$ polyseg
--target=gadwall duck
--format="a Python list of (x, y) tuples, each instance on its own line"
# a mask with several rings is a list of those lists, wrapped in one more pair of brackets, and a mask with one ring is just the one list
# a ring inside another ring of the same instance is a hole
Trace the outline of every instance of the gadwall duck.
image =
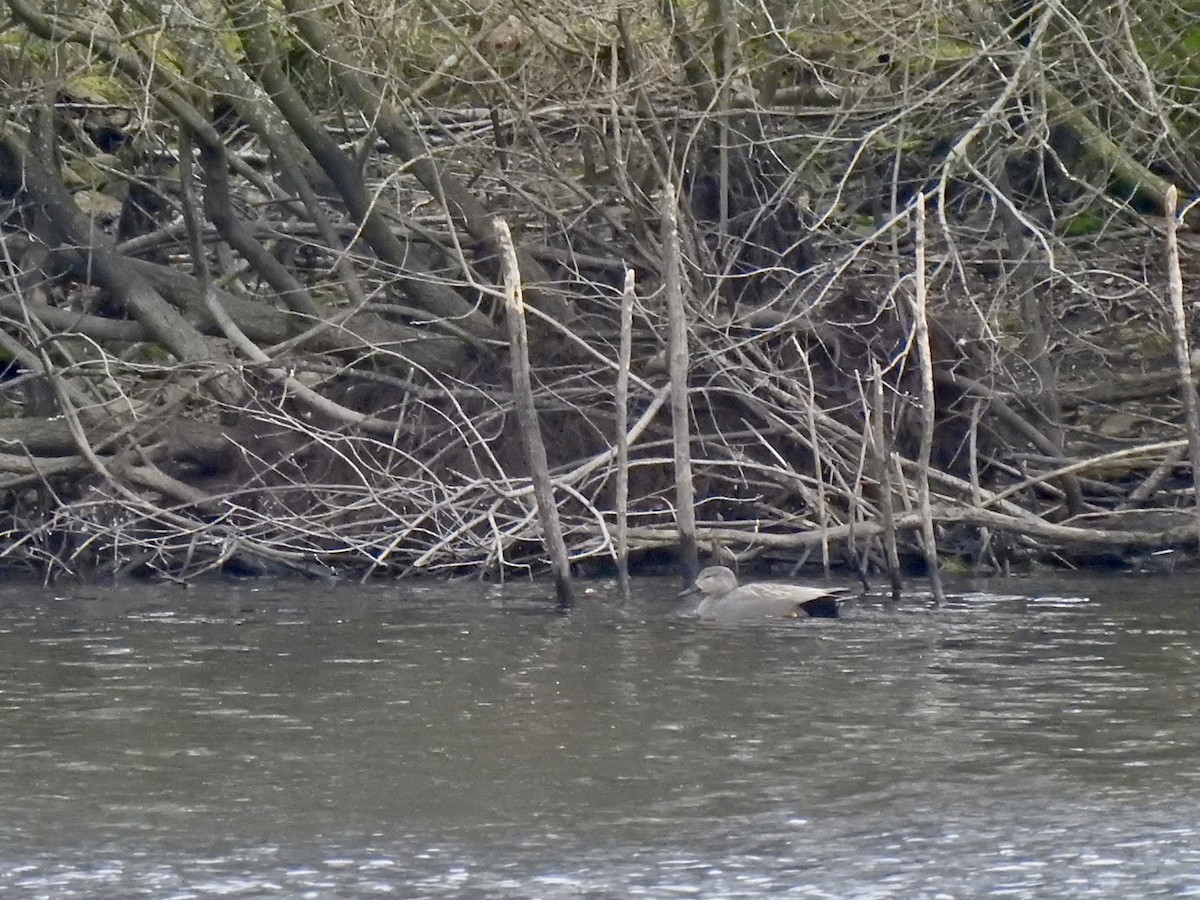
[(831, 618), (838, 616), (838, 598), (846, 589), (766, 583), (755, 583), (739, 586), (734, 572), (723, 565), (704, 568), (698, 575), (693, 586), (680, 595), (700, 593), (703, 597), (695, 612), (700, 618), (725, 622), (752, 619), (801, 616)]

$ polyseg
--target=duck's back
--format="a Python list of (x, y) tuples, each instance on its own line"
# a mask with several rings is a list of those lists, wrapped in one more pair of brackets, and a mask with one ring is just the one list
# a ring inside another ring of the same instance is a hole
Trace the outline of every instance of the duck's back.
[(837, 597), (845, 591), (839, 588), (820, 588), (779, 584), (757, 583), (737, 587), (723, 595), (706, 597), (696, 610), (701, 618), (729, 621), (745, 619), (806, 616), (817, 617), (837, 617)]

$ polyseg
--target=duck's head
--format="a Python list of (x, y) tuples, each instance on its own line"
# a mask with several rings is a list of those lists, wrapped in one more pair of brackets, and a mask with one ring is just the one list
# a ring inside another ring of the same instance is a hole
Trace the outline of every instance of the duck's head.
[(728, 593), (737, 587), (737, 578), (732, 570), (724, 566), (712, 566), (702, 570), (697, 576), (693, 586), (682, 592), (680, 596), (699, 593), (708, 596), (720, 596)]

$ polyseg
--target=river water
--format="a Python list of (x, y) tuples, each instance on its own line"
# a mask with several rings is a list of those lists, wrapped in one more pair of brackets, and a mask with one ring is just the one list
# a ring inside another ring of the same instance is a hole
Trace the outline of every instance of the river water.
[(918, 585), (897, 610), (870, 596), (852, 604), (844, 618), (774, 626), (719, 627), (678, 616), (674, 582), (641, 580), (625, 606), (609, 582), (592, 582), (570, 615), (552, 614), (542, 585), (215, 583), (189, 589), (132, 583), (113, 588), (0, 587), (0, 896), (7, 898), (402, 897), (757, 897), (775, 894), (818, 898), (1127, 897), (1200, 895), (1200, 588), (1194, 578), (1075, 577), (962, 583), (941, 609), (929, 606)]

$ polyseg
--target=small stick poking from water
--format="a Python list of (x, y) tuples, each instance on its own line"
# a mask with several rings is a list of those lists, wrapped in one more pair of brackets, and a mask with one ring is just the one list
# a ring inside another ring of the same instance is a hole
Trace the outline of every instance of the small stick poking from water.
[(870, 380), (871, 393), (868, 439), (873, 452), (879, 488), (879, 510), (885, 561), (890, 582), (892, 603), (899, 603), (901, 599), (902, 585), (896, 533), (892, 473), (892, 453), (886, 426), (883, 373), (877, 360), (872, 360)]
[(626, 268), (621, 307), (619, 354), (617, 370), (615, 424), (616, 458), (615, 508), (616, 518), (616, 559), (619, 585), (623, 599), (628, 601), (630, 594), (628, 563), (628, 486), (629, 482), (628, 463), (628, 394), (632, 339), (632, 314), (633, 310), (635, 274), (632, 269)]
[(1165, 200), (1168, 283), (1168, 292), (1173, 316), (1174, 330), (1174, 342), (1180, 383), (1185, 409), (1188, 444), (1194, 490), (1194, 512), (1197, 523), (1197, 540), (1200, 545), (1200, 403), (1197, 398), (1188, 339), (1188, 326), (1184, 304), (1182, 277), (1179, 252), (1177, 208), (1177, 190), (1173, 185), (1167, 189)]
[(682, 257), (678, 227), (677, 201), (674, 187), (668, 180), (663, 191), (661, 236), (663, 249), (664, 289), (668, 310), (669, 332), (668, 350), (676, 488), (676, 521), (679, 537), (683, 582), (690, 586), (699, 571), (699, 558), (696, 536), (693, 479), (690, 452), (690, 416), (688, 390), (689, 360), (686, 317), (682, 289)]
[(926, 242), (925, 194), (917, 196), (915, 207), (916, 217), (914, 256), (915, 289), (912, 300), (914, 325), (913, 341), (918, 351), (921, 381), (920, 399), (921, 429), (917, 474), (918, 505), (921, 518), (924, 549), (928, 574), (935, 603), (940, 604), (945, 600), (939, 571), (935, 531), (933, 523), (929, 476), (936, 415), (932, 357), (927, 317)]
[(515, 403), (522, 436), (530, 464), (531, 476), (545, 544), (555, 573), (557, 599), (561, 608), (569, 608), (573, 600), (569, 558), (556, 505), (545, 447), (537, 417), (531, 383), (527, 330), (518, 260), (507, 223), (498, 217), (494, 223), (503, 262), (506, 313), (510, 342), (510, 352)]

